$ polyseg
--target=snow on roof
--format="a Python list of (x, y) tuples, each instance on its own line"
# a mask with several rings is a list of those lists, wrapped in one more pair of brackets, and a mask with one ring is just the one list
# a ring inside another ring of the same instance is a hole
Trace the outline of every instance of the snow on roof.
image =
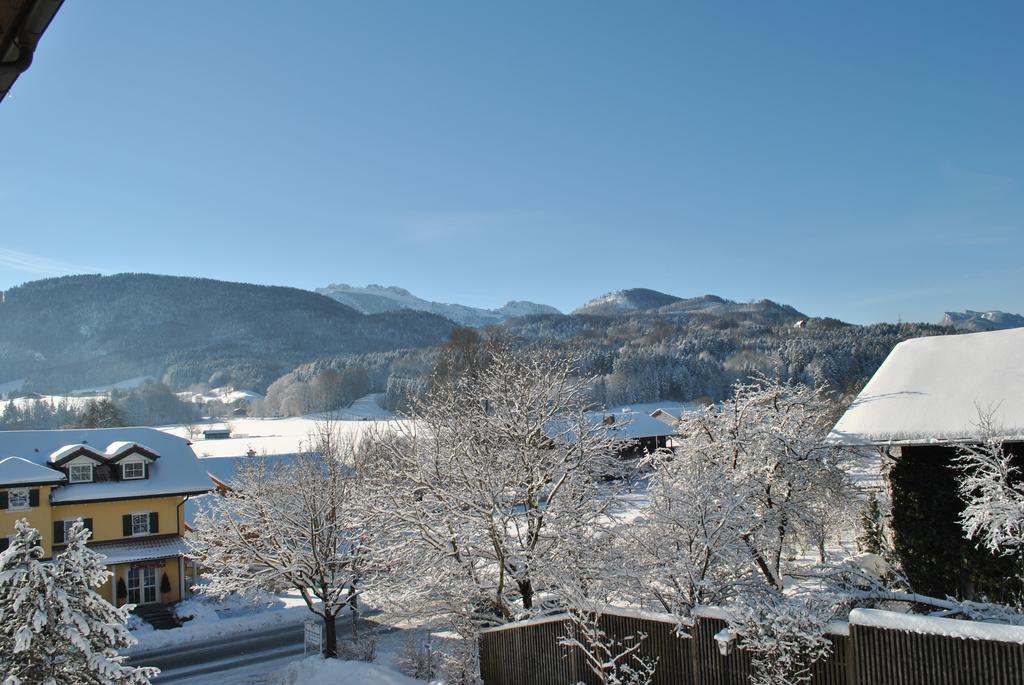
[(984, 438), (978, 426), (979, 412), (993, 412), (993, 424), (1005, 440), (1024, 440), (1024, 328), (999, 331), (917, 338), (905, 341), (896, 346), (829, 434), (827, 441), (834, 444), (859, 445), (884, 444), (924, 444), (952, 441), (974, 441)]
[(126, 428), (17, 431), (0, 431), (0, 453), (18, 456), (44, 468), (50, 455), (67, 446), (88, 447), (124, 442), (147, 446), (149, 450), (162, 456), (149, 466), (149, 477), (145, 479), (71, 484), (60, 488), (53, 494), (52, 503), (59, 503), (207, 492), (213, 485), (199, 463), (187, 440), (152, 428), (132, 427)]
[(171, 557), (182, 556), (189, 550), (186, 544), (179, 536), (106, 544), (89, 545), (93, 550), (105, 556), (104, 563), (108, 565), (162, 559)]
[(227, 485), (231, 485), (238, 471), (239, 466), (244, 462), (253, 463), (262, 462), (266, 467), (271, 468), (281, 465), (286, 465), (293, 462), (296, 458), (296, 454), (286, 455), (258, 456), (250, 457), (213, 457), (203, 458), (199, 460), (200, 465), (210, 476)]
[(0, 484), (5, 485), (39, 484), (60, 482), (65, 480), (65, 475), (59, 471), (30, 461), (20, 457), (8, 457), (0, 461)]
[(108, 445), (103, 454), (109, 458), (115, 458), (134, 450), (139, 449), (155, 454), (159, 454), (155, 451), (134, 441), (115, 441)]
[(659, 408), (650, 414), (650, 416), (674, 428), (679, 421), (679, 417), (661, 408)]
[(855, 609), (850, 613), (849, 624), (891, 630), (928, 634), (954, 638), (1006, 642), (1024, 644), (1024, 626), (1018, 626), (924, 616), (871, 609)]
[(62, 446), (51, 453), (48, 460), (51, 463), (56, 463), (76, 452), (80, 450), (85, 449), (97, 458), (102, 458), (102, 455), (95, 449), (87, 445), (80, 443), (75, 443)]
[(654, 418), (643, 412), (624, 411), (626, 412), (593, 412), (587, 416), (595, 425), (601, 425), (606, 419), (613, 422), (608, 424), (611, 432), (620, 439), (635, 439), (660, 436), (668, 436), (674, 434), (675, 430), (663, 421)]

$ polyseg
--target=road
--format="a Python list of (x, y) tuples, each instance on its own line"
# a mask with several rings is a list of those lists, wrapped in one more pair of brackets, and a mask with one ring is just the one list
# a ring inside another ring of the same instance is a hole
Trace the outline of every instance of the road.
[[(235, 672), (260, 673), (280, 668), (283, 664), (303, 656), (303, 625), (271, 628), (270, 629), (201, 643), (161, 649), (133, 655), (129, 660), (130, 664), (138, 666), (154, 666), (161, 669), (161, 674), (153, 681), (158, 685), (177, 683), (195, 685), (201, 683), (224, 683), (223, 678)], [(353, 626), (349, 620), (338, 620), (337, 633), (339, 641), (348, 637)], [(360, 630), (380, 630), (380, 625), (360, 618)], [(266, 662), (266, 669), (252, 668)], [(260, 682), (255, 678), (250, 682)]]
[[(161, 669), (161, 673), (154, 681), (161, 684), (181, 681), (202, 682), (198, 676), (210, 675), (210, 682), (216, 682), (215, 674), (246, 666), (290, 656), (297, 658), (303, 655), (303, 626), (277, 627), (264, 631), (179, 647), (156, 650), (132, 656), (129, 661), (132, 665), (154, 666)], [(339, 624), (339, 634), (344, 633), (345, 627)]]

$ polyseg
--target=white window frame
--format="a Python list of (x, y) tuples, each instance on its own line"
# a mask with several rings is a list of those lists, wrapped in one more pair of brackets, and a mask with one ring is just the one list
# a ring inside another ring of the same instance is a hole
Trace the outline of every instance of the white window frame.
[[(150, 535), (150, 512), (136, 512), (130, 514), (132, 518), (132, 536)], [(138, 519), (144, 521), (144, 531), (137, 523)]]
[[(121, 465), (121, 474), (122, 480), (126, 480), (145, 479), (145, 471), (146, 467), (145, 462), (137, 461), (132, 461), (130, 462), (123, 462)], [(140, 467), (141, 470), (139, 475), (128, 475), (127, 468), (136, 466)]]
[[(30, 509), (30, 488), (16, 488), (8, 490), (8, 510), (17, 511), (22, 511)], [(25, 500), (23, 505), (15, 505), (15, 498), (16, 498)]]
[[(94, 467), (90, 464), (71, 464), (68, 468), (68, 483), (80, 483), (93, 482), (94, 478)], [(76, 478), (74, 474), (76, 470), (88, 469), (88, 478), (86, 479)]]

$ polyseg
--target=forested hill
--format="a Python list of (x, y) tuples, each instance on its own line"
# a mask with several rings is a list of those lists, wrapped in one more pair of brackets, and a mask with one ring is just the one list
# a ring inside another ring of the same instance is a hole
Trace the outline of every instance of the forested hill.
[(322, 295), (300, 289), (146, 274), (122, 274), (110, 276), (86, 275), (39, 280), (8, 290), (0, 304), (0, 382), (25, 378), (24, 391), (53, 392), (104, 384), (148, 374), (179, 388), (197, 382), (261, 389), (295, 365), (321, 357), (430, 346), (445, 341), (455, 324), (442, 317), (423, 312), (396, 311), (367, 315)]

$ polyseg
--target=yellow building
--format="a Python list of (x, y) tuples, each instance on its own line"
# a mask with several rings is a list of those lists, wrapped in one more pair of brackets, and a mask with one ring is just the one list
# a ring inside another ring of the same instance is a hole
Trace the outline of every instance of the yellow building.
[(170, 604), (187, 596), (184, 532), (184, 504), (189, 497), (211, 491), (211, 483), (187, 440), (150, 428), (118, 428), (41, 431), (0, 431), (0, 550), (7, 547), (18, 519), (24, 518), (40, 532), (45, 556), (50, 557), (62, 550), (66, 528), (79, 517), (93, 533), (89, 546), (104, 555), (114, 577), (98, 591), (113, 604)]

